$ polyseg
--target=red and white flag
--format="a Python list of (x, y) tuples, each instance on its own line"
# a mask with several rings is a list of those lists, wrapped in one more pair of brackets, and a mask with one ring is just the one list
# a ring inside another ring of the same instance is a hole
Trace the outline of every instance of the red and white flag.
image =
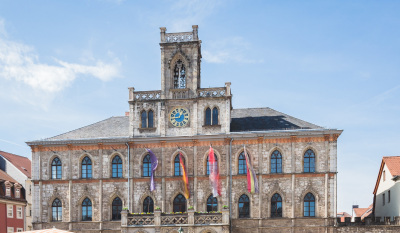
[(213, 197), (216, 197), (221, 196), (221, 186), (219, 180), (219, 175), (218, 164), (215, 158), (214, 152), (212, 147), (210, 145), (209, 156), (209, 176), (210, 184), (212, 189), (213, 195)]

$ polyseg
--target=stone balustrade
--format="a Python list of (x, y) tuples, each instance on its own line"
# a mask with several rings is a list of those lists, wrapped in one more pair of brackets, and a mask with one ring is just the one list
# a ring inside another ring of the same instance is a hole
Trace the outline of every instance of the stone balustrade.
[(136, 91), (138, 92), (132, 91), (135, 89), (133, 89), (130, 94), (129, 99), (131, 101), (144, 101), (153, 100), (157, 100), (161, 99), (161, 90), (151, 91)]
[(217, 97), (221, 97), (226, 96), (226, 88), (224, 87), (219, 87), (217, 88), (206, 88), (198, 89), (197, 92), (197, 96), (201, 98)]
[(204, 225), (229, 225), (229, 210), (223, 210), (222, 213), (196, 213), (192, 210), (190, 210), (186, 213), (172, 214), (161, 213), (161, 211), (155, 211), (154, 214), (129, 214), (128, 211), (124, 210), (121, 213), (121, 227), (132, 227), (155, 226), (185, 225), (189, 226)]

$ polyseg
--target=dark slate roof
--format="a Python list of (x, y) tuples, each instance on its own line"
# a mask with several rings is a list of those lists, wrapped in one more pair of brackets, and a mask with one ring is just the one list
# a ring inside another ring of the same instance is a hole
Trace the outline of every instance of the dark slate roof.
[(315, 125), (280, 112), (270, 108), (248, 108), (244, 109), (233, 109), (231, 112), (231, 121), (230, 130), (231, 132), (254, 131), (283, 130), (292, 129), (322, 129), (322, 127)]
[(54, 137), (48, 138), (42, 141), (57, 141), (68, 140), (91, 139), (110, 138), (114, 138), (129, 137), (129, 116), (118, 116), (116, 117), (111, 117), (102, 121), (80, 128), (71, 131)]

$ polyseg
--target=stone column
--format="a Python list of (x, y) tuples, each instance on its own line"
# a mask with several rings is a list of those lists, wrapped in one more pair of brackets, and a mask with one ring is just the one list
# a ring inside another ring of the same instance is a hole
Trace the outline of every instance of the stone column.
[(196, 211), (192, 210), (188, 210), (188, 225), (194, 225), (194, 212)]
[(127, 227), (128, 219), (128, 211), (126, 210), (122, 210), (121, 213), (121, 227)]

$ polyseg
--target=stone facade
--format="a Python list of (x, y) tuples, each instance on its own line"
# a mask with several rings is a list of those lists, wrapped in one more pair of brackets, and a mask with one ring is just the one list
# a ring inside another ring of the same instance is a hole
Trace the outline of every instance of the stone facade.
[[(112, 118), (48, 139), (27, 143), (32, 147), (33, 175), (33, 220), (35, 229), (55, 227), (79, 232), (176, 232), (179, 226), (186, 232), (249, 232), (257, 229), (261, 232), (333, 232), (336, 212), (337, 166), (337, 139), (342, 131), (320, 127), (268, 108), (233, 110), (230, 83), (225, 83), (224, 87), (210, 88), (200, 88), (201, 42), (198, 37), (198, 27), (193, 25), (193, 31), (184, 33), (166, 33), (166, 28), (161, 28), (161, 90), (151, 91), (137, 91), (129, 87), (129, 116)], [(212, 193), (206, 169), (210, 144), (214, 150), (217, 157), (223, 195), (217, 198), (219, 212), (212, 215), (198, 212), (207, 212), (207, 199)], [(174, 175), (174, 159), (180, 151), (183, 155), (188, 173), (190, 196), (187, 200), (187, 206), (193, 206), (194, 210), (174, 216), (169, 214), (173, 209), (173, 199), (184, 192), (182, 177)], [(149, 196), (161, 210), (149, 215), (138, 216), (124, 212), (121, 221), (112, 221), (111, 204), (115, 197), (119, 197), (130, 213), (142, 213), (144, 199)], [(247, 191), (247, 176), (239, 173), (238, 159), (245, 145), (255, 171), (259, 187), (259, 193), (252, 194)], [(150, 192), (150, 177), (143, 177), (143, 160), (148, 153), (145, 148), (150, 148), (159, 160), (155, 175), (156, 191)], [(174, 126), (171, 114), (175, 108), (185, 108), (189, 112), (187, 125)], [(282, 218), (271, 217), (271, 198), (276, 193), (282, 197)], [(310, 192), (315, 198), (315, 217), (304, 217), (304, 197)], [(250, 218), (239, 218), (239, 197), (244, 194), (250, 198)], [(304, 155), (309, 148), (315, 153), (315, 172), (304, 172)], [(275, 150), (282, 154), (282, 173), (271, 173), (271, 156)], [(92, 221), (82, 221), (82, 201), (86, 198), (91, 199), (93, 212)], [(56, 197), (62, 202), (62, 221), (52, 222), (51, 206)], [(87, 155), (92, 160), (93, 178), (82, 180), (82, 161)], [(123, 175), (119, 178), (113, 178), (111, 162), (117, 154), (122, 159)], [(51, 179), (51, 163), (56, 156), (62, 163), (62, 179)], [(206, 120), (206, 108), (218, 110), (218, 122), (209, 125)], [(176, 87), (176, 67), (184, 69), (185, 80)], [(215, 217), (215, 222), (200, 223), (209, 216)], [(170, 225), (168, 218), (177, 223)], [(150, 115), (142, 116), (153, 112), (150, 125)]]

